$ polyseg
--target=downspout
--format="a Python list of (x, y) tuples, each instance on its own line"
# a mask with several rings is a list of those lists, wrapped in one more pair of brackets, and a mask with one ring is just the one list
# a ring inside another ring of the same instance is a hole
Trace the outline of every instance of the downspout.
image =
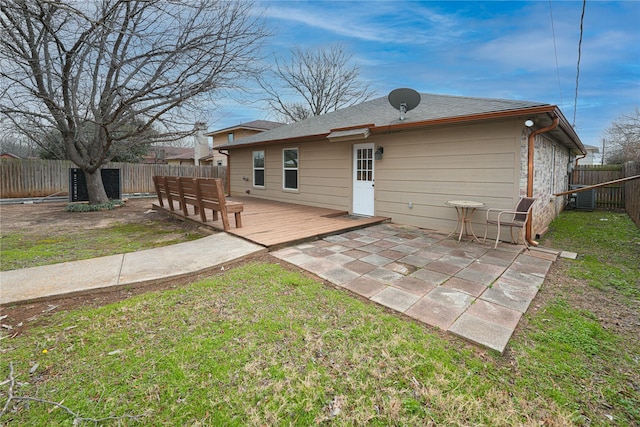
[[(574, 169), (577, 168), (579, 160), (584, 159), (587, 155), (586, 153), (579, 157), (576, 157), (574, 167)], [(573, 183), (573, 172), (571, 178), (571, 182)]]
[(585, 158), (586, 156), (587, 158), (587, 154), (584, 154), (579, 157), (576, 157), (575, 162), (575, 167), (579, 166), (578, 165), (578, 161)]
[(222, 150), (218, 150), (219, 153), (226, 156), (227, 160), (226, 165), (226, 172), (225, 170), (226, 180), (225, 191), (229, 197), (230, 195), (231, 197), (230, 188), (230, 155), (227, 149), (227, 152), (223, 152)]
[[(554, 115), (553, 122), (552, 124), (546, 127), (532, 131), (529, 135), (528, 140), (528, 162), (527, 197), (533, 197), (534, 183), (534, 155), (535, 137), (538, 135), (554, 129), (559, 125), (559, 119), (558, 115)], [(540, 244), (532, 239), (532, 218), (530, 217), (527, 223), (525, 237), (529, 244), (536, 247)]]

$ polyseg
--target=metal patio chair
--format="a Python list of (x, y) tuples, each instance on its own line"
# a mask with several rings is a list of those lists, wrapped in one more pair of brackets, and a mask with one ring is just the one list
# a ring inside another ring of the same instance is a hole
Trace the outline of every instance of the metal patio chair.
[(533, 205), (536, 199), (527, 197), (521, 197), (514, 210), (494, 209), (488, 209), (486, 213), (486, 221), (484, 239), (486, 241), (489, 223), (497, 226), (497, 234), (496, 241), (494, 245), (495, 250), (499, 241), (501, 227), (510, 227), (511, 240), (514, 244), (518, 244), (519, 236), (514, 240), (513, 228), (518, 228), (522, 229), (524, 242), (527, 248), (529, 247), (528, 243), (524, 234), (524, 229), (531, 215)]

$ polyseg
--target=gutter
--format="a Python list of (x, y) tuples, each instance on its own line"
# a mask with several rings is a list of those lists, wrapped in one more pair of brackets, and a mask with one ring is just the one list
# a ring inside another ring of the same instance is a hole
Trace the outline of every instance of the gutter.
[(545, 105), (538, 107), (531, 107), (522, 109), (512, 110), (498, 111), (460, 116), (447, 117), (413, 122), (404, 122), (386, 125), (377, 126), (370, 128), (371, 132), (387, 132), (399, 130), (405, 130), (413, 128), (454, 123), (480, 121), (490, 119), (506, 118), (547, 113), (553, 113), (557, 107), (550, 105)]
[(333, 132), (363, 128), (367, 127), (371, 133), (386, 133), (430, 126), (455, 123), (480, 121), (488, 119), (506, 118), (547, 113), (554, 113), (557, 107), (552, 105), (544, 105), (537, 107), (532, 107), (514, 110), (497, 111), (484, 113), (450, 117), (409, 122), (394, 123), (385, 125), (365, 124), (334, 128), (322, 133), (296, 136), (270, 140), (262, 140), (254, 142), (241, 142), (241, 140), (235, 143), (225, 143), (220, 146), (220, 149), (231, 149), (274, 144), (281, 143), (293, 143), (304, 142), (315, 139), (325, 139)]
[[(554, 129), (558, 126), (560, 120), (558, 115), (554, 113), (553, 123), (549, 126), (532, 131), (528, 137), (528, 160), (527, 193), (527, 197), (533, 197), (534, 177), (534, 157), (535, 137), (540, 134), (547, 132)], [(540, 244), (532, 239), (532, 221), (530, 217), (526, 225), (526, 229), (525, 238), (532, 246), (536, 247)]]
[(253, 142), (242, 142), (242, 140), (232, 143), (223, 143), (218, 149), (232, 150), (230, 149), (264, 146), (274, 144), (294, 144), (319, 139), (325, 139), (333, 132), (364, 128), (368, 128), (371, 133), (385, 133), (422, 128), (439, 125), (458, 123), (468, 123), (490, 119), (506, 118), (542, 114), (550, 114), (559, 118), (560, 127), (564, 130), (569, 138), (574, 144), (578, 151), (585, 153), (583, 146), (574, 130), (555, 105), (541, 105), (541, 106), (510, 110), (488, 112), (484, 113), (408, 122), (402, 122), (376, 126), (372, 123), (333, 128), (327, 132), (305, 135), (300, 135), (276, 139), (260, 140)]

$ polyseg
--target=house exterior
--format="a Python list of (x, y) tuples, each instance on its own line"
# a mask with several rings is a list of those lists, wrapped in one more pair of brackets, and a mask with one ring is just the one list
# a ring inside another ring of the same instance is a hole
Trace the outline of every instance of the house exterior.
[(214, 150), (210, 156), (202, 160), (217, 166), (227, 166), (227, 156), (217, 151), (218, 147), (230, 142), (232, 142), (285, 125), (284, 123), (262, 120), (254, 120), (204, 134), (212, 138), (212, 146)]
[(595, 155), (600, 153), (599, 147), (588, 145), (584, 145), (584, 147), (586, 151), (586, 155), (583, 159), (579, 159), (579, 164), (586, 165), (592, 165), (596, 163)]
[[(226, 142), (217, 148), (228, 150), (230, 158), (230, 193), (301, 204), (346, 210), (353, 214), (386, 216), (396, 223), (449, 232), (456, 226), (456, 211), (444, 204), (449, 200), (471, 200), (483, 202), (487, 208), (513, 208), (521, 196), (536, 196), (532, 224), (527, 234), (532, 238), (544, 233), (548, 225), (564, 207), (566, 198), (552, 196), (568, 188), (568, 171), (577, 157), (586, 153), (583, 144), (557, 106), (535, 102), (448, 96), (422, 93), (419, 105), (402, 116), (384, 97), (244, 138)], [(475, 212), (476, 231), (483, 231), (484, 212)]]
[(195, 156), (193, 148), (189, 148), (184, 152), (178, 153), (165, 157), (164, 159), (167, 164), (174, 165), (188, 165), (192, 166), (195, 165)]

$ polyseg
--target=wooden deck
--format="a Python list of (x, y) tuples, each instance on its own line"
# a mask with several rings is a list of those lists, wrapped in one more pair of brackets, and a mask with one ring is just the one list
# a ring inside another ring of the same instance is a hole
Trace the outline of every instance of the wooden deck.
[[(244, 210), (242, 214), (242, 228), (236, 228), (232, 215), (230, 219), (231, 229), (227, 232), (264, 246), (271, 250), (308, 240), (314, 240), (330, 235), (389, 221), (388, 217), (366, 217), (352, 216), (345, 211), (272, 201), (249, 197), (241, 197), (236, 196), (227, 198), (230, 201), (240, 202), (244, 204)], [(208, 222), (201, 222), (199, 215), (194, 215), (191, 207), (189, 211), (189, 216), (185, 218), (181, 210), (176, 207), (175, 211), (160, 207), (156, 200), (153, 205), (154, 210), (165, 212), (179, 219), (193, 222), (218, 231), (224, 231), (220, 218), (216, 221), (211, 220), (211, 212), (207, 211)], [(169, 206), (166, 199), (165, 206)]]

